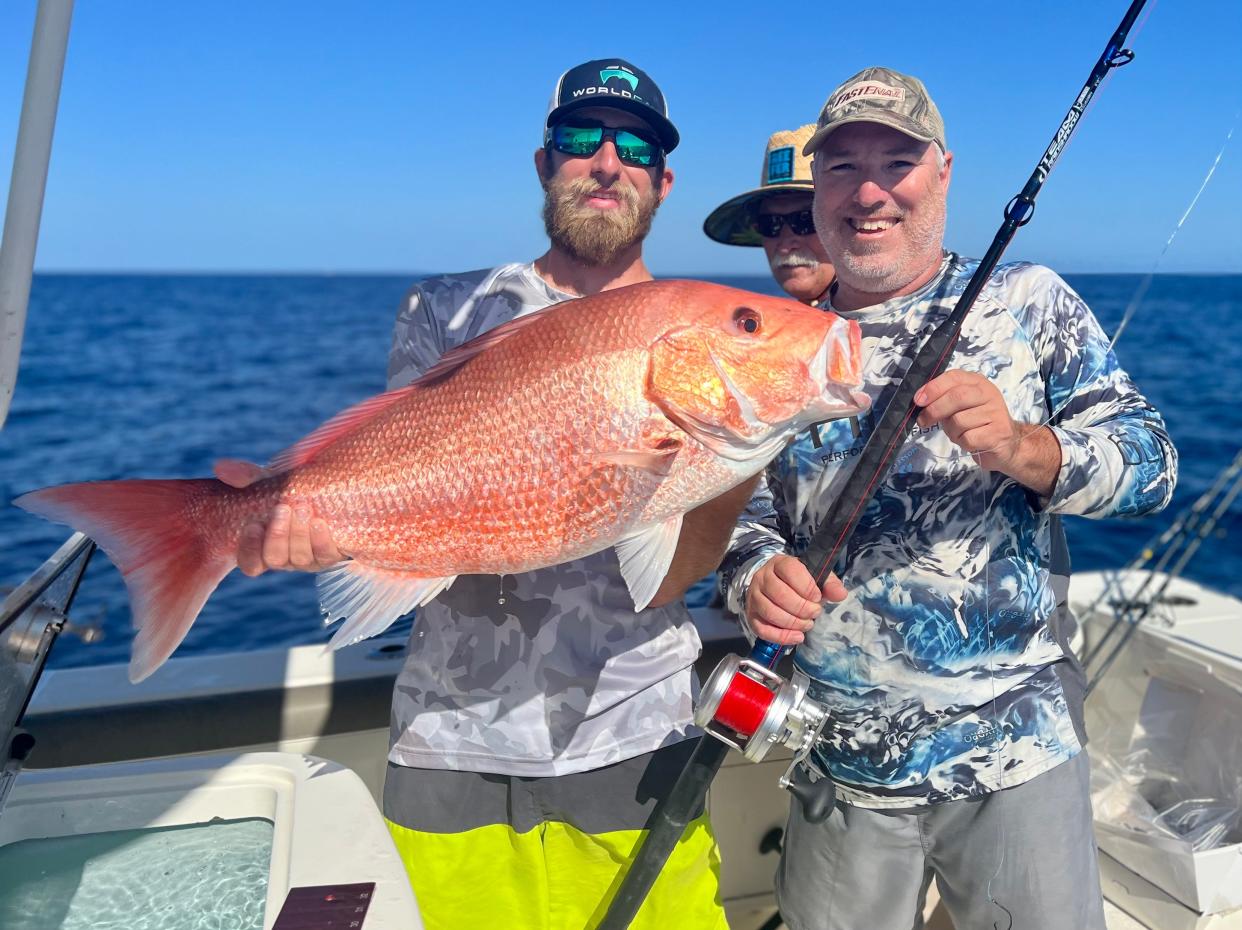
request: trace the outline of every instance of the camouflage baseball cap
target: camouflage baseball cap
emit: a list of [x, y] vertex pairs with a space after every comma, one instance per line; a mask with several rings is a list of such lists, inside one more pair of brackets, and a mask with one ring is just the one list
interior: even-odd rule
[[830, 95], [819, 115], [816, 131], [804, 147], [803, 154], [808, 156], [821, 147], [832, 132], [846, 124], [860, 122], [873, 122], [888, 126], [923, 142], [934, 142], [946, 152], [944, 123], [938, 109], [920, 80], [883, 67], [871, 67], [863, 70], [845, 81]]

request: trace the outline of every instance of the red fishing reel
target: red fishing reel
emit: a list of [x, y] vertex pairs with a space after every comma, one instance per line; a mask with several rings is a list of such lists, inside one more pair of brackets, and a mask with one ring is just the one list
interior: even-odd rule
[[808, 678], [797, 670], [790, 682], [758, 662], [731, 654], [723, 660], [703, 686], [694, 721], [711, 735], [743, 753], [751, 761], [760, 762], [775, 745], [785, 746], [794, 752], [796, 764], [804, 759], [819, 737], [828, 718], [826, 708], [807, 696]]
[[[760, 762], [774, 746], [783, 746], [793, 751], [793, 757], [778, 783], [797, 798], [808, 821], [816, 824], [829, 817], [836, 803], [835, 783], [809, 758], [830, 718], [827, 709], [807, 695], [809, 678], [795, 668], [791, 682], [754, 659], [730, 655], [723, 660], [703, 686], [694, 721], [713, 737], [736, 749], [753, 762]], [[780, 650], [773, 644], [762, 644], [770, 647], [773, 661]]]

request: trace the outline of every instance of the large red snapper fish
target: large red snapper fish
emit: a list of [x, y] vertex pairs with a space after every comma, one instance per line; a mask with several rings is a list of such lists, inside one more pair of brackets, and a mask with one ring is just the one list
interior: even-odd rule
[[857, 324], [797, 303], [700, 282], [646, 282], [562, 303], [506, 323], [448, 352], [416, 382], [348, 408], [273, 460], [268, 477], [240, 490], [213, 479], [105, 481], [63, 485], [22, 495], [18, 506], [91, 535], [119, 568], [129, 590], [136, 636], [129, 671], [133, 682], [147, 678], [177, 647], [210, 594], [234, 566], [242, 526], [283, 502], [309, 505], [351, 560], [319, 575], [321, 602], [329, 618], [346, 618], [331, 644], [335, 648], [375, 634], [449, 586], [458, 574], [515, 574], [579, 558], [614, 545], [637, 611], [652, 600], [671, 563], [684, 513], [759, 473], [792, 436], [812, 423], [857, 413], [867, 405], [860, 388], [860, 334]]

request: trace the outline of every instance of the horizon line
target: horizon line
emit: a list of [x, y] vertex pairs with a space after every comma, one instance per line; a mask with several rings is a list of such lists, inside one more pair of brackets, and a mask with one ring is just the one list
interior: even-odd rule
[[[35, 268], [33, 275], [157, 276], [282, 277], [402, 277], [415, 280], [437, 275], [459, 273], [447, 271], [366, 270], [346, 269], [200, 269], [132, 268], [91, 269], [58, 268]], [[1059, 275], [1122, 275], [1139, 276], [1152, 274], [1156, 277], [1212, 276], [1219, 277], [1242, 276], [1242, 270], [1151, 271], [1087, 271], [1052, 268]], [[737, 278], [770, 277], [768, 273], [758, 270], [753, 273], [694, 271], [656, 274], [655, 279], [716, 277]], [[476, 270], [468, 267], [462, 271]]]

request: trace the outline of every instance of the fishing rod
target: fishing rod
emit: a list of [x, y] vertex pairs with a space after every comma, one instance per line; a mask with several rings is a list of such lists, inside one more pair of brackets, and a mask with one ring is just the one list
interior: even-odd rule
[[[1170, 526], [1142, 548], [1134, 559], [1117, 574], [1115, 581], [1107, 585], [1083, 613], [1084, 617], [1092, 615], [1115, 589], [1118, 593], [1120, 601], [1112, 604], [1119, 612], [1101, 638], [1083, 655], [1082, 664], [1084, 669], [1092, 664], [1124, 621], [1126, 611], [1136, 605], [1140, 605], [1145, 591], [1162, 572], [1180, 546], [1200, 528], [1208, 509], [1229, 484], [1237, 478], [1242, 470], [1242, 449], [1232, 462], [1220, 472], [1211, 486], [1190, 506], [1180, 513]], [[1154, 558], [1158, 552], [1160, 556], [1137, 590], [1127, 596], [1122, 580], [1135, 573]]]
[[[1225, 471], [1233, 481], [1209, 515], [1183, 534], [1178, 542], [1186, 541], [1186, 545], [1170, 570], [1165, 575], [1160, 572], [1178, 546], [1173, 544], [1163, 560], [1150, 571], [1139, 592], [1143, 591], [1153, 579], [1160, 577], [1162, 582], [1148, 600], [1140, 602], [1137, 596], [1126, 599], [1118, 609], [1118, 613], [1101, 642], [1083, 663], [1084, 669], [1101, 651], [1105, 641], [1121, 624], [1127, 624], [1124, 634], [1103, 660], [1086, 685], [1085, 694], [1089, 696], [1145, 620], [1150, 616], [1174, 580], [1178, 578], [1208, 536], [1212, 534], [1221, 518], [1229, 509], [1242, 490], [1242, 451]], [[1203, 513], [1206, 505], [1195, 512]]]
[[[706, 730], [669, 795], [653, 810], [646, 835], [597, 930], [624, 930], [628, 928], [685, 829], [703, 807], [708, 787], [732, 747], [757, 762], [775, 745], [787, 746], [794, 758], [779, 783], [797, 797], [810, 821], [825, 819], [836, 803], [830, 777], [810, 778], [809, 758], [829, 717], [826, 710], [807, 696], [808, 679], [798, 673], [788, 682], [773, 670], [786, 650], [779, 644], [758, 640], [748, 658], [727, 657], [704, 685], [695, 719]], [[827, 517], [800, 558], [821, 587], [874, 492], [889, 471], [908, 425], [920, 410], [913, 398], [921, 387], [944, 370], [966, 316], [1016, 232], [1033, 218], [1034, 201], [1106, 75], [1135, 57], [1123, 44], [1147, 0], [1133, 0], [1026, 184], [1005, 208], [1003, 223], [949, 317], [928, 338], [915, 357], [873, 431]]]

